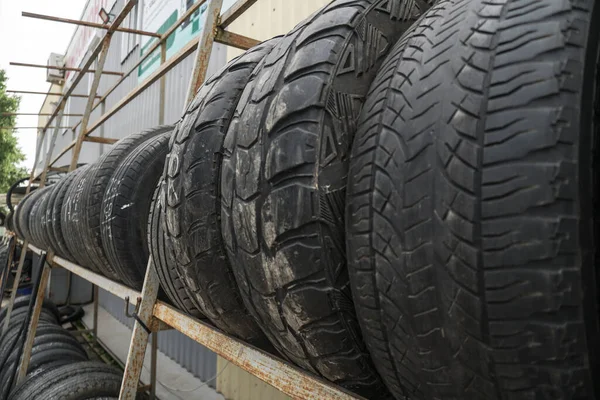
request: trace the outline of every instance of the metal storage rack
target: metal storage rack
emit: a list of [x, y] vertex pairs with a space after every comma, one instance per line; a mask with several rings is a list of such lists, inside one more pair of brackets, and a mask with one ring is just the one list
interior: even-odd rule
[[[70, 150], [74, 150], [68, 172], [76, 168], [83, 142], [111, 144], [117, 140], [89, 135], [96, 129], [156, 81], [160, 80], [159, 103], [159, 124], [164, 124], [165, 74], [197, 49], [196, 61], [192, 74], [186, 105], [192, 100], [205, 78], [214, 41], [245, 50], [257, 44], [256, 40], [224, 30], [258, 0], [239, 0], [225, 13], [220, 15], [223, 0], [211, 0], [208, 6], [206, 23], [200, 36], [192, 40], [170, 59], [166, 58], [166, 39], [208, 0], [199, 0], [164, 33], [160, 34], [119, 27], [138, 1], [128, 0], [110, 25], [23, 12], [22, 16], [106, 29], [103, 39], [94, 48], [82, 68], [76, 68], [76, 74], [71, 84], [64, 92], [42, 131], [42, 139], [52, 129], [50, 145], [42, 172], [35, 176], [35, 166], [38, 162], [40, 146], [38, 146], [27, 192], [32, 181], [39, 181], [40, 186], [44, 186], [48, 170], [63, 170], [52, 166]], [[94, 288], [94, 325], [91, 331], [96, 339], [97, 328], [98, 286], [125, 301], [126, 309], [132, 303], [135, 307], [135, 320], [119, 399], [134, 399], [140, 389], [139, 380], [150, 333], [153, 333], [152, 350], [154, 367], [156, 362], [157, 332], [167, 329], [175, 329], [293, 398], [300, 399], [361, 399], [355, 395], [289, 363], [226, 334], [208, 324], [189, 316], [158, 300], [159, 280], [151, 259], [148, 264], [142, 291], [137, 291], [95, 273], [49, 252], [48, 254], [25, 241], [23, 247], [46, 257], [23, 352], [19, 366], [18, 383], [25, 378], [42, 304], [52, 267], [61, 267], [92, 283]], [[103, 95], [97, 95], [101, 74], [109, 72], [103, 70], [113, 33], [118, 32], [152, 36], [159, 39], [128, 72], [119, 75], [119, 80]], [[84, 75], [93, 71], [94, 75], [85, 110], [79, 123], [70, 129], [80, 128], [78, 137], [50, 160], [60, 128], [66, 102]], [[90, 115], [142, 62], [160, 48], [161, 64], [159, 68], [97, 120], [90, 125]], [[22, 250], [3, 331], [8, 325], [26, 253]], [[150, 394], [154, 396], [155, 367], [152, 368]], [[12, 240], [9, 258], [10, 266], [17, 240]], [[95, 70], [89, 69], [97, 58]]]

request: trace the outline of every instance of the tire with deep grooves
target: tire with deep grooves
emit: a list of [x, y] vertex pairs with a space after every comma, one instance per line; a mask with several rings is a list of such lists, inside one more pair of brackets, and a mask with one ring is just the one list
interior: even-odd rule
[[34, 205], [32, 206], [29, 221], [29, 229], [32, 241], [34, 245], [43, 250], [47, 250], [47, 244], [44, 237], [42, 233], [41, 224], [42, 212], [43, 208], [47, 202], [48, 195], [51, 190], [51, 187], [45, 187], [39, 190], [39, 196], [36, 201]]
[[360, 109], [372, 81], [387, 52], [427, 6], [427, 1], [385, 0], [337, 0], [323, 8], [286, 35], [259, 67], [254, 81], [247, 86], [227, 135], [222, 174], [222, 213], [223, 235], [244, 301], [276, 348], [297, 364], [370, 398], [382, 397], [385, 390], [373, 366], [361, 336], [352, 301], [345, 262], [344, 219], [345, 186], [349, 148]]
[[106, 256], [120, 278], [126, 285], [141, 290], [143, 283], [149, 255], [147, 237], [148, 217], [153, 196], [165, 164], [165, 160], [168, 150], [168, 143], [173, 131], [168, 131], [160, 135], [148, 139], [132, 151], [120, 164], [113, 174], [104, 195], [100, 222], [103, 248]]
[[91, 180], [90, 172], [93, 165], [86, 165], [80, 169], [80, 172], [74, 176], [66, 191], [61, 210], [61, 231], [69, 252], [78, 264], [98, 273], [105, 274], [105, 272], [98, 269], [92, 261], [92, 256], [87, 250], [83, 243], [82, 236], [82, 213], [84, 198], [83, 189], [85, 184]]
[[60, 256], [74, 262], [75, 258], [69, 249], [62, 229], [62, 211], [65, 201], [67, 193], [74, 179], [81, 173], [87, 169], [86, 167], [81, 167], [67, 174], [62, 181], [57, 184], [55, 199], [51, 207], [51, 225], [53, 237], [56, 243], [57, 248], [54, 249]]
[[22, 199], [17, 208], [19, 221], [19, 230], [21, 231], [24, 240], [31, 240], [31, 232], [29, 226], [29, 222], [31, 214], [32, 209], [39, 198], [40, 194], [43, 193], [42, 190], [36, 190], [31, 192], [26, 196]]
[[203, 84], [178, 127], [171, 142], [165, 177], [167, 188], [166, 226], [167, 244], [173, 247], [178, 272], [193, 295], [192, 299], [203, 314], [222, 330], [250, 341], [264, 340], [264, 335], [246, 309], [240, 296], [222, 240], [220, 221], [220, 175], [224, 137], [238, 102], [254, 68], [272, 49], [279, 39], [272, 39], [253, 48], [229, 63]]
[[166, 243], [167, 239], [164, 229], [164, 225], [163, 202], [164, 196], [161, 192], [165, 186], [161, 180], [157, 186], [154, 193], [148, 221], [148, 246], [159, 280], [161, 287], [171, 302], [182, 311], [197, 318], [204, 318], [204, 315], [200, 312], [191, 299], [191, 294], [188, 287], [180, 277], [175, 260], [172, 247]]
[[81, 215], [81, 222], [82, 239], [86, 249], [91, 255], [97, 269], [101, 270], [110, 278], [118, 280], [118, 276], [104, 253], [102, 245], [102, 238], [100, 222], [101, 218], [103, 197], [113, 174], [123, 160], [140, 144], [153, 137], [173, 130], [173, 125], [164, 125], [145, 130], [128, 136], [120, 140], [115, 144], [95, 163], [94, 167], [90, 169], [89, 174], [90, 179], [83, 189], [83, 198], [84, 202]]
[[47, 239], [49, 248], [56, 254], [62, 256], [59, 251], [59, 246], [54, 234], [53, 226], [53, 222], [52, 215], [57, 196], [61, 186], [65, 182], [66, 176], [59, 181], [53, 185], [51, 193], [48, 195], [49, 199], [43, 211], [42, 225], [46, 239]]
[[600, 397], [600, 329], [598, 295], [598, 210], [600, 188], [597, 138], [600, 134], [600, 80], [597, 75], [600, 50], [600, 5], [592, 0], [553, 0], [519, 1], [451, 0], [438, 3], [408, 41], [408, 47], [381, 72], [381, 81], [374, 86], [354, 143], [348, 189], [347, 244], [352, 286], [365, 338], [380, 372], [397, 398], [430, 399], [591, 399]]
[[40, 398], [53, 398], [57, 396], [64, 400], [79, 400], [103, 397], [118, 398], [122, 376], [122, 372], [103, 363], [90, 361], [65, 365], [39, 373], [25, 381], [11, 393], [9, 400], [27, 400]]

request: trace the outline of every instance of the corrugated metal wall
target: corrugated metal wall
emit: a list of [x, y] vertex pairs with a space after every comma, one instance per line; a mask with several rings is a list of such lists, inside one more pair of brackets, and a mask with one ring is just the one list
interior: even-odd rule
[[[218, 376], [210, 385], [230, 400], [286, 400], [290, 398], [266, 384], [176, 331], [168, 331], [159, 333], [159, 349], [204, 381]], [[229, 27], [230, 31], [261, 40], [265, 40], [277, 35], [284, 34], [305, 18], [326, 4], [331, 0], [260, 0]], [[156, 82], [96, 130], [92, 135], [118, 139], [158, 124], [158, 95], [159, 83]], [[181, 116], [195, 57], [195, 52], [166, 74], [165, 123], [176, 123]], [[127, 72], [139, 59], [139, 45], [122, 62], [121, 51], [121, 33], [115, 33], [104, 70]], [[124, 97], [139, 84], [135, 71], [107, 98], [106, 103], [95, 110], [90, 119], [91, 124]], [[100, 289], [100, 304], [110, 313], [123, 323], [131, 327], [133, 322], [124, 315], [124, 301]], [[213, 74], [228, 60], [240, 54], [239, 50], [215, 44], [211, 58], [207, 76]], [[79, 162], [86, 163], [95, 161], [106, 149], [106, 145], [84, 142]], [[86, 98], [70, 98], [66, 113], [84, 113]], [[77, 133], [59, 135], [52, 158], [75, 139]], [[119, 78], [115, 76], [103, 75], [98, 92], [105, 93]], [[87, 94], [93, 74], [88, 74], [77, 87], [74, 93]], [[68, 117], [61, 126], [74, 126], [81, 117]], [[55, 166], [68, 165], [70, 161], [70, 151], [57, 162]], [[118, 0], [111, 14], [117, 14], [124, 4], [124, 0]], [[44, 165], [45, 154], [41, 154], [37, 169]], [[47, 148], [50, 134], [46, 136], [46, 143], [43, 148]]]

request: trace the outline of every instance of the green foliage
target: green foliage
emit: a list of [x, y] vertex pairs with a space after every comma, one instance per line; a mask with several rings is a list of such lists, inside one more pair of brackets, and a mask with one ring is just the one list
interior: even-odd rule
[[1, 114], [8, 112], [18, 112], [20, 100], [19, 96], [9, 95], [6, 92], [6, 82], [7, 78], [4, 70], [0, 69], [0, 193], [5, 193], [14, 182], [23, 177], [28, 175], [26, 169], [17, 165], [26, 158], [24, 156], [17, 144], [17, 139], [14, 134], [14, 127], [16, 123], [16, 116], [6, 115]]

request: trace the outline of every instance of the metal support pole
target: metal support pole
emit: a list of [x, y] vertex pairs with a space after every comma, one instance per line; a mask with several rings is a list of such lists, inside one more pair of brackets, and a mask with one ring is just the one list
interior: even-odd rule
[[[165, 100], [166, 82], [166, 78], [164, 75], [160, 78], [159, 97], [159, 125], [164, 125], [165, 109]], [[161, 44], [161, 66], [166, 62], [167, 42], [163, 41]]]
[[110, 46], [112, 36], [112, 32], [108, 32], [104, 39], [101, 51], [98, 58], [97, 66], [86, 106], [80, 127], [79, 135], [76, 142], [73, 152], [70, 167], [70, 171], [75, 170], [77, 166], [77, 164], [87, 129], [95, 97], [100, 81], [101, 76]]
[[93, 285], [93, 328], [92, 326], [94, 340], [97, 340], [98, 336], [98, 319], [99, 293], [98, 286], [94, 284]]
[[[156, 302], [158, 293], [159, 285], [158, 276], [153, 264], [151, 257], [148, 262], [143, 288], [141, 294], [141, 300], [133, 330], [127, 360], [125, 367], [119, 398], [121, 400], [134, 400], [136, 395], [145, 354], [148, 343], [149, 333], [148, 328], [151, 324], [153, 315], [154, 306]], [[140, 321], [145, 325], [141, 326]]]
[[196, 60], [189, 87], [188, 95], [183, 112], [187, 109], [187, 105], [193, 100], [199, 88], [205, 80], [207, 70], [219, 22], [220, 11], [222, 7], [223, 0], [212, 0], [209, 5], [206, 15], [206, 21], [197, 48]]
[[59, 127], [61, 123], [64, 116], [65, 107], [62, 104], [58, 115], [55, 128], [52, 135], [48, 151], [45, 159], [44, 166], [40, 180], [41, 182], [40, 187], [44, 187], [45, 185], [48, 170], [58, 134], [60, 129]]
[[4, 325], [2, 331], [2, 335], [7, 331], [11, 316], [14, 304], [14, 302], [18, 288], [25, 259], [27, 251], [28, 246], [28, 242], [26, 239], [21, 250], [20, 258], [12, 289], [11, 296], [9, 303], [7, 307], [7, 311], [6, 316], [4, 320]]
[[150, 393], [150, 400], [155, 400], [156, 396], [156, 386], [157, 364], [158, 337], [158, 332], [156, 331], [152, 333], [151, 344], [151, 362]]
[[49, 253], [43, 266], [43, 270], [38, 285], [38, 289], [32, 316], [28, 327], [26, 340], [21, 357], [17, 381], [17, 385], [25, 379], [29, 365], [32, 349], [43, 304], [43, 300], [46, 292], [46, 287], [50, 277], [51, 268], [50, 263], [54, 254]]

